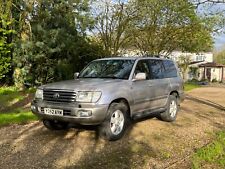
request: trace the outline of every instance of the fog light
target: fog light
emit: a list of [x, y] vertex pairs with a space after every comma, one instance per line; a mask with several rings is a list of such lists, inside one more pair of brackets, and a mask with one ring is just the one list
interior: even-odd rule
[[88, 117], [92, 115], [92, 112], [89, 110], [79, 110], [78, 112], [78, 116], [81, 117]]
[[31, 106], [31, 110], [34, 110], [32, 111], [36, 110], [36, 106], [32, 105]]

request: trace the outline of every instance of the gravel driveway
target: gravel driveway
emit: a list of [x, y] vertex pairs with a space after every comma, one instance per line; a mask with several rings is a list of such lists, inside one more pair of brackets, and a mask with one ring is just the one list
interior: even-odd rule
[[[15, 168], [73, 168], [84, 169], [127, 168], [145, 168], [191, 168], [190, 155], [198, 148], [203, 146], [211, 141], [212, 133], [225, 128], [225, 112], [219, 109], [201, 102], [190, 100], [186, 100], [181, 104], [181, 109], [176, 122], [172, 123], [163, 122], [153, 117], [136, 122], [129, 128], [124, 138], [115, 142], [108, 142], [99, 138], [98, 133], [95, 127], [77, 128], [72, 128], [67, 131], [50, 131], [43, 127], [42, 122], [36, 122], [24, 125], [13, 125], [0, 128], [0, 168], [8, 169]], [[213, 88], [206, 87], [195, 89], [187, 93], [191, 96], [213, 101], [225, 107], [225, 88]]]

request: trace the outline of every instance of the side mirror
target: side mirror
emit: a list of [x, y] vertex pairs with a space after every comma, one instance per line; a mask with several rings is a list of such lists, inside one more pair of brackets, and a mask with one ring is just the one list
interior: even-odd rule
[[142, 80], [146, 80], [146, 73], [138, 73], [134, 76], [136, 77], [132, 80], [137, 81]]
[[74, 75], [74, 79], [77, 79], [79, 75], [79, 72], [75, 72]]

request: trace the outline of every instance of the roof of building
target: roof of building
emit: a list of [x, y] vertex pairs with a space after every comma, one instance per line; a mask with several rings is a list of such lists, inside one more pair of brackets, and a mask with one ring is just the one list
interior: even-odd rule
[[213, 62], [208, 62], [210, 63], [205, 63], [198, 66], [200, 67], [225, 67], [225, 65]]
[[191, 61], [189, 65], [200, 63], [205, 62], [203, 61], [193, 61], [192, 63]]

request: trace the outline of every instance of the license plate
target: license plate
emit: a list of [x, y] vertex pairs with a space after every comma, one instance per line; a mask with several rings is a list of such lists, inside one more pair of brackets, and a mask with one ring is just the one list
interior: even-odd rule
[[63, 116], [63, 110], [59, 109], [58, 109], [44, 108], [44, 113], [50, 115]]

